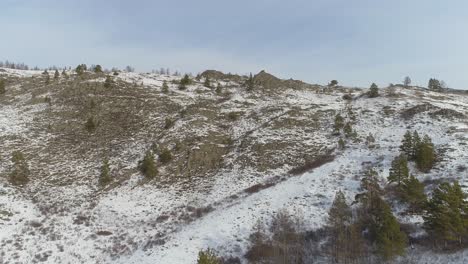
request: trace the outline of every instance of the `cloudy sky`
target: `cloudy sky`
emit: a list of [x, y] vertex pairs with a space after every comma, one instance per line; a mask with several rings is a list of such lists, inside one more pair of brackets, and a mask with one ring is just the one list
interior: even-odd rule
[[341, 84], [353, 86], [368, 86], [372, 81], [382, 85], [401, 82], [405, 75], [411, 76], [415, 84], [426, 85], [430, 77], [441, 78], [451, 87], [468, 89], [468, 0], [352, 0], [190, 0], [119, 0], [107, 1], [83, 0], [77, 1], [59, 0], [0, 0], [0, 60], [10, 60], [39, 66], [89, 64], [101, 64], [105, 67], [133, 65], [138, 71], [148, 71], [162, 67], [168, 67], [174, 70], [196, 73], [208, 69], [217, 69], [227, 72], [245, 73], [265, 70], [283, 78], [301, 79], [313, 83], [325, 83], [336, 78]]

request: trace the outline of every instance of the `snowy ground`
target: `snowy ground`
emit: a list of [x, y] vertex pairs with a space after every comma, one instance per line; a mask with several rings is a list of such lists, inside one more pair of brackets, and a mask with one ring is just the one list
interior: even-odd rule
[[[242, 257], [246, 248], [246, 239], [252, 227], [259, 219], [266, 220], [276, 211], [286, 208], [290, 213], [303, 215], [308, 229], [322, 226], [336, 191], [342, 189], [350, 202], [358, 190], [360, 176], [365, 166], [375, 166], [384, 180], [387, 175], [390, 162], [397, 153], [403, 134], [409, 129], [430, 135], [437, 148], [449, 148], [442, 161], [430, 174], [420, 174], [412, 167], [412, 172], [421, 180], [437, 178], [457, 178], [468, 191], [468, 171], [457, 172], [457, 168], [468, 162], [468, 119], [436, 119], [423, 112], [408, 120], [400, 118], [401, 111], [423, 103], [429, 103], [437, 107], [449, 109], [468, 115], [468, 96], [443, 95], [423, 90], [398, 88], [399, 97], [360, 98], [349, 103], [341, 99], [343, 92], [320, 93], [304, 90], [285, 90], [281, 95], [270, 98], [253, 97], [240, 90], [232, 90], [230, 100], [222, 103], [222, 112], [243, 111], [249, 114], [255, 114], [268, 107], [281, 106], [281, 110], [267, 118], [262, 116], [256, 121], [240, 119], [231, 132], [234, 139], [242, 139], [247, 133], [252, 140], [264, 143], [280, 138], [304, 137], [304, 148], [318, 145], [331, 149], [335, 147], [337, 138], [330, 133], [332, 118], [328, 127], [316, 130], [306, 138], [304, 128], [282, 128], [264, 127], [265, 122], [279, 121], [295, 108], [303, 109], [302, 115], [294, 119], [301, 120], [320, 111], [339, 111], [345, 116], [350, 106], [358, 119], [354, 127], [361, 141], [349, 143], [345, 151], [335, 151], [336, 157], [333, 161], [298, 176], [288, 176], [289, 166], [284, 166], [262, 173], [255, 169], [234, 164], [230, 169], [220, 170], [213, 178], [182, 182], [172, 185], [140, 185], [141, 175], [134, 173], [113, 189], [96, 192], [95, 187], [78, 181], [68, 185], [47, 185], [48, 189], [31, 194], [9, 186], [6, 180], [0, 182], [0, 263], [195, 263], [198, 250], [210, 247], [223, 254]], [[14, 98], [14, 103], [0, 104], [0, 139], [5, 147], [13, 148], [19, 144], [16, 137], [29, 141], [31, 134], [31, 123], [37, 113], [43, 111], [44, 104], [24, 107], [20, 105], [30, 98], [23, 95]], [[144, 88], [159, 92], [163, 80], [170, 81], [178, 78], [151, 74], [123, 73], [117, 78], [132, 83], [143, 83]], [[81, 201], [65, 211], [44, 215], [34, 201], [34, 197], [57, 192], [56, 202]], [[201, 85], [189, 87], [186, 91], [175, 90], [171, 100], [182, 105], [217, 97], [212, 94], [200, 94]], [[464, 263], [465, 252], [448, 255], [427, 254], [414, 260], [419, 263]], [[277, 181], [273, 186], [252, 194], [245, 194], [245, 188], [268, 181], [276, 177], [285, 177], [284, 181]], [[189, 207], [210, 209], [196, 218], [184, 222], [182, 214]], [[0, 175], [6, 175], [9, 167], [8, 152], [1, 152]], [[39, 75], [41, 72], [6, 70], [13, 76], [21, 78]], [[365, 146], [364, 139], [370, 132], [374, 135], [378, 147], [372, 150]], [[128, 156], [147, 146], [129, 145]], [[236, 162], [236, 152], [227, 157], [228, 162]], [[43, 185], [35, 181], [29, 191]], [[209, 134], [211, 130], [209, 124], [206, 131], [200, 134]], [[131, 166], [136, 162], [132, 161], [124, 166]]]

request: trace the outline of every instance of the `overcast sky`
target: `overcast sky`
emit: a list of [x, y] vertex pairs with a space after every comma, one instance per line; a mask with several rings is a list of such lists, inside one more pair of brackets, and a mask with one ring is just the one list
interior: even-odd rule
[[164, 67], [179, 71], [196, 73], [207, 69], [218, 69], [226, 72], [245, 73], [265, 70], [283, 78], [301, 79], [311, 83], [325, 83], [336, 78], [341, 84], [353, 86], [369, 86], [373, 81], [382, 86], [401, 82], [404, 76], [409, 75], [415, 84], [426, 85], [430, 77], [441, 78], [451, 87], [464, 89], [468, 88], [468, 0], [291, 0], [184, 0], [125, 0], [102, 1], [90, 0], [71, 1], [63, 0], [0, 0], [0, 59], [26, 63], [32, 66], [73, 66], [81, 63], [102, 65], [107, 68], [131, 65], [138, 71], [147, 71]]

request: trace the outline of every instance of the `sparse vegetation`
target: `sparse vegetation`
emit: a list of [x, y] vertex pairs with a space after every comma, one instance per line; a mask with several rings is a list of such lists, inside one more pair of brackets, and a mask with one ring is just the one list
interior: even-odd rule
[[152, 151], [150, 150], [148, 150], [145, 154], [144, 158], [143, 159], [140, 163], [140, 170], [144, 175], [145, 177], [149, 179], [153, 179], [157, 174], [158, 173], [156, 167], [154, 155]]
[[27, 184], [29, 182], [29, 178], [30, 174], [29, 167], [25, 158], [22, 152], [20, 151], [15, 151], [12, 153], [12, 157], [11, 161], [13, 162], [13, 166], [9, 177], [10, 182], [14, 185], [19, 185], [19, 186]]

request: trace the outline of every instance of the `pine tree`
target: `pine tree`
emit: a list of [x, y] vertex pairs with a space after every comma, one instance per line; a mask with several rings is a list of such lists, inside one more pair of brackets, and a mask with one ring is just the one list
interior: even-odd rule
[[342, 139], [344, 138], [340, 138], [338, 141], [338, 146], [341, 150], [345, 149], [346, 145], [344, 140]]
[[159, 161], [164, 164], [165, 164], [172, 160], [172, 156], [171, 152], [167, 149], [163, 149], [159, 155]]
[[7, 93], [6, 92], [5, 85], [6, 87], [5, 82], [3, 79], [0, 79], [0, 95], [3, 94]]
[[29, 177], [30, 173], [28, 165], [24, 156], [22, 152], [18, 151], [13, 151], [12, 156], [13, 167], [9, 178], [11, 183], [15, 185], [24, 185], [29, 182]]
[[410, 131], [406, 131], [406, 132], [404, 135], [400, 149], [406, 156], [411, 158], [412, 160], [413, 154], [413, 137]]
[[101, 65], [96, 65], [94, 69], [94, 72], [97, 73], [102, 73], [103, 72], [102, 67]]
[[374, 98], [379, 96], [378, 90], [378, 86], [374, 83], [372, 83], [372, 84], [369, 91], [369, 96], [370, 98]]
[[416, 160], [416, 164], [419, 170], [423, 172], [429, 172], [432, 168], [435, 162], [435, 154], [434, 147], [432, 143], [430, 138], [426, 135], [425, 136], [417, 149]]
[[374, 148], [375, 146], [375, 139], [373, 135], [371, 134], [373, 133], [369, 133], [369, 134], [366, 138], [366, 145], [370, 148]]
[[50, 84], [50, 77], [48, 72], [47, 71], [47, 70], [43, 73], [45, 77], [45, 83], [46, 85]]
[[150, 179], [154, 178], [157, 174], [157, 171], [154, 159], [154, 155], [152, 151], [150, 150], [148, 150], [145, 155], [143, 160], [141, 161], [140, 168], [141, 171], [145, 176], [146, 177]]
[[339, 132], [344, 126], [344, 118], [339, 114], [338, 113], [335, 117], [334, 124], [334, 129], [335, 133], [339, 133]]
[[67, 74], [65, 69], [64, 68], [61, 74], [63, 78], [64, 77], [66, 79], [68, 79], [69, 75], [68, 77], [68, 74]]
[[415, 131], [413, 132], [412, 141], [412, 146], [411, 155], [411, 159], [414, 160], [416, 159], [421, 142], [421, 139], [417, 131]]
[[113, 83], [113, 81], [111, 77], [109, 76], [107, 76], [104, 83], [104, 87], [107, 88], [111, 88]]
[[404, 154], [402, 155], [396, 156], [392, 162], [388, 178], [388, 181], [391, 183], [395, 182], [400, 186], [402, 182], [406, 180], [409, 176], [409, 172], [407, 160], [406, 156]]
[[406, 76], [404, 79], [403, 83], [404, 87], [407, 87], [405, 88], [409, 87], [410, 83], [411, 85], [411, 80], [409, 76]]
[[400, 226], [397, 220], [391, 211], [390, 206], [386, 202], [379, 198], [377, 203], [378, 205], [376, 209], [372, 211], [372, 219], [374, 219], [374, 222], [371, 226], [371, 230], [375, 235], [377, 250], [378, 254], [384, 258], [384, 260], [390, 260], [399, 255], [403, 255], [405, 253], [405, 249], [407, 245], [407, 238], [404, 232], [400, 231]]
[[111, 182], [110, 172], [110, 168], [108, 159], [105, 159], [101, 167], [101, 172], [99, 178], [99, 184], [102, 186], [104, 186]]
[[440, 184], [434, 191], [432, 197], [427, 204], [426, 212], [423, 216], [424, 222], [424, 227], [428, 233], [432, 235], [432, 239], [439, 241], [444, 241], [446, 245], [447, 242], [456, 241], [460, 244], [462, 243], [462, 238], [468, 234], [468, 208], [467, 193], [463, 192], [458, 182], [456, 180], [452, 185], [445, 182]]
[[413, 212], [421, 212], [421, 211], [426, 203], [427, 197], [424, 191], [425, 185], [412, 175], [410, 177], [404, 180], [402, 185], [400, 189], [402, 200], [409, 204], [410, 210]]
[[351, 223], [352, 218], [352, 214], [351, 209], [347, 203], [344, 194], [340, 191], [338, 191], [335, 196], [335, 198], [330, 209], [328, 213], [328, 218], [327, 225], [330, 230], [331, 238], [330, 243], [331, 255], [335, 261], [339, 263], [344, 262], [349, 252], [347, 252], [348, 246], [348, 234], [349, 230], [348, 229]]
[[254, 88], [254, 80], [252, 74], [253, 73], [250, 73], [249, 77], [246, 82], [247, 91], [252, 91]]
[[363, 191], [362, 193], [357, 194], [355, 198], [356, 202], [358, 202], [362, 204], [365, 210], [369, 210], [375, 207], [375, 204], [374, 204], [376, 197], [380, 197], [382, 190], [379, 183], [378, 174], [374, 169], [369, 169], [361, 180], [360, 186]]
[[346, 137], [350, 137], [353, 136], [353, 130], [350, 122], [347, 122], [343, 128], [343, 131]]
[[186, 73], [183, 78], [180, 81], [179, 88], [178, 86], [179, 90], [184, 90], [188, 87], [187, 86], [191, 84], [191, 80], [190, 78]]
[[60, 74], [58, 70], [55, 70], [54, 77], [55, 80], [58, 80], [60, 76]]
[[97, 127], [97, 124], [94, 118], [93, 117], [89, 117], [87, 120], [86, 124], [85, 122], [85, 127], [88, 132], [91, 133], [95, 131]]
[[197, 264], [221, 264], [221, 262], [213, 250], [209, 249], [208, 250], [202, 251], [200, 251], [198, 257]]
[[87, 69], [87, 66], [85, 64], [81, 64], [77, 66], [75, 70], [78, 75], [82, 75]]
[[169, 92], [169, 88], [166, 80], [164, 80], [162, 86], [161, 90], [163, 93], [167, 93]]

